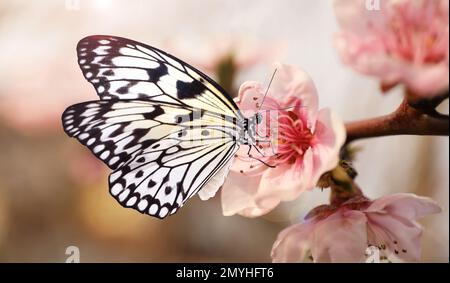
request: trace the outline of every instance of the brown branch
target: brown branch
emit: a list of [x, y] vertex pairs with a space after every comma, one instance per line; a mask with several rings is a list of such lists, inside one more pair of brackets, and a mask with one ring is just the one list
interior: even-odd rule
[[448, 96], [448, 92], [434, 101], [425, 104], [405, 99], [399, 107], [391, 114], [383, 116], [360, 121], [346, 123], [347, 138], [346, 143], [348, 143], [358, 139], [394, 135], [434, 135], [449, 136], [449, 117], [435, 111], [435, 106]]

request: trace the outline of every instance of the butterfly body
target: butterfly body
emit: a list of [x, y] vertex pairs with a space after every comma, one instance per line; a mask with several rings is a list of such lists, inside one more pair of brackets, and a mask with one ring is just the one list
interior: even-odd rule
[[85, 77], [95, 88], [100, 100], [81, 103], [69, 106], [62, 115], [63, 128], [68, 135], [77, 139], [113, 170], [109, 177], [110, 194], [123, 206], [132, 208], [142, 213], [161, 218], [174, 213], [191, 197], [198, 193], [203, 200], [212, 197], [224, 181], [235, 154], [241, 145], [253, 146], [257, 143], [256, 126], [259, 122], [259, 116], [245, 117], [231, 98], [219, 85], [197, 69], [170, 55], [159, 49], [131, 40], [119, 37], [98, 35], [86, 37], [80, 41], [77, 47], [79, 65]]
[[246, 145], [255, 145], [257, 140], [256, 137], [256, 127], [258, 123], [258, 119], [259, 115], [255, 114], [256, 115], [249, 117], [251, 118], [244, 118], [243, 122], [242, 123], [242, 130], [240, 134], [239, 144]]

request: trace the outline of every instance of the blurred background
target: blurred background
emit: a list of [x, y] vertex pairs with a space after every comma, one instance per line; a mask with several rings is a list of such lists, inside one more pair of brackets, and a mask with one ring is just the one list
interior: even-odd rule
[[[338, 30], [331, 1], [286, 0], [282, 1], [197, 0], [147, 1], [79, 0], [17, 1], [7, 0], [0, 3], [0, 262], [65, 262], [66, 248], [73, 245], [79, 247], [81, 262], [182, 262], [186, 261], [269, 262], [271, 247], [278, 233], [284, 228], [300, 219], [312, 208], [327, 201], [328, 191], [315, 190], [304, 194], [296, 201], [282, 205], [267, 216], [255, 219], [222, 216], [219, 196], [205, 203], [194, 197], [179, 213], [162, 221], [123, 208], [110, 196], [107, 186], [108, 169], [75, 140], [67, 137], [62, 130], [60, 116], [65, 108], [73, 103], [97, 99], [95, 91], [83, 77], [77, 63], [75, 46], [82, 37], [94, 34], [108, 34], [126, 37], [164, 49], [198, 67], [221, 82], [229, 91], [235, 91], [241, 83], [247, 80], [267, 82], [273, 72], [272, 61], [280, 61], [301, 67], [311, 75], [319, 92], [321, 107], [331, 107], [347, 121], [389, 113], [402, 101], [402, 89], [395, 89], [385, 96], [381, 95], [377, 80], [362, 76], [342, 65], [333, 46], [333, 35]], [[368, 196], [375, 198], [389, 193], [410, 192], [434, 198], [444, 208], [441, 214], [428, 216], [421, 221], [425, 228], [423, 239], [423, 262], [448, 262], [449, 258], [449, 137], [407, 137], [403, 136], [364, 140], [357, 144], [362, 148], [355, 165], [359, 173], [357, 181]], [[448, 113], [448, 101], [441, 106], [441, 112]]]

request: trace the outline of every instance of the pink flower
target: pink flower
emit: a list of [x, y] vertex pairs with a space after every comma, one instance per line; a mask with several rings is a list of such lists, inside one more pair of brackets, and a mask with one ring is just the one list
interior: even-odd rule
[[[262, 151], [268, 154], [260, 159], [275, 168], [269, 167], [261, 162], [248, 156], [246, 146], [242, 146], [237, 155], [222, 189], [222, 206], [224, 215], [232, 215], [237, 213], [249, 217], [256, 217], [267, 213], [275, 207], [282, 201], [289, 201], [295, 199], [305, 190], [313, 188], [321, 175], [335, 167], [338, 161], [338, 153], [345, 139], [345, 131], [343, 123], [328, 109], [318, 110], [318, 99], [316, 90], [313, 83], [306, 73], [292, 66], [284, 65], [279, 65], [275, 79], [261, 109], [287, 109], [276, 111], [270, 111], [269, 116], [275, 114], [279, 132], [277, 139], [273, 141], [277, 148], [277, 155], [269, 154], [273, 150], [268, 142], [258, 144]], [[252, 116], [257, 112], [263, 97], [265, 90], [258, 82], [246, 82], [240, 88], [237, 102], [245, 115]], [[252, 149], [251, 156], [259, 155]]]
[[343, 61], [357, 71], [367, 75], [379, 77], [385, 87], [403, 83], [412, 93], [424, 97], [439, 94], [448, 89], [449, 81], [449, 12], [447, 0], [417, 0], [413, 1], [401, 0], [390, 0], [380, 1], [380, 10], [372, 10], [367, 7], [365, 1], [343, 0], [335, 0], [335, 9], [338, 21], [343, 30], [337, 35], [336, 46]]
[[309, 254], [315, 262], [365, 262], [365, 251], [368, 246], [374, 246], [380, 248], [380, 255], [385, 256], [390, 260], [413, 261], [419, 261], [421, 256], [420, 238], [422, 233], [422, 228], [415, 220], [427, 214], [441, 212], [440, 207], [431, 199], [410, 194], [402, 193], [387, 196], [371, 201], [363, 197], [357, 197], [346, 202], [337, 208], [330, 205], [319, 206], [308, 214], [304, 223], [294, 225], [282, 230], [272, 248], [272, 256], [273, 262], [294, 262], [303, 261]]

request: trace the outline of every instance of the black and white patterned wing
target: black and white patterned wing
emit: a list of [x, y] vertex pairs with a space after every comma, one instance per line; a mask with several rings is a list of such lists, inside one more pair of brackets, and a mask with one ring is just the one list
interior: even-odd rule
[[242, 130], [236, 121], [242, 119], [242, 115], [233, 101], [220, 86], [205, 75], [191, 66], [160, 50], [128, 39], [111, 36], [90, 36], [81, 40], [77, 47], [79, 64], [87, 80], [93, 84], [101, 100], [77, 104], [67, 108], [62, 117], [64, 129], [68, 135], [76, 138], [115, 171], [109, 177], [110, 193], [124, 206], [161, 218], [174, 213], [184, 204], [186, 200], [201, 190], [199, 196], [203, 199], [211, 197], [223, 182], [238, 146], [238, 135]]
[[189, 106], [193, 108], [211, 111], [230, 116], [240, 115], [238, 107], [220, 86], [201, 72], [188, 64], [161, 50], [132, 40], [119, 37], [104, 35], [87, 36], [79, 42], [77, 48], [78, 58], [80, 67], [86, 79], [93, 84], [101, 99], [146, 99]]
[[[175, 133], [155, 144], [134, 157], [132, 161], [114, 171], [109, 177], [110, 193], [120, 203], [125, 207], [131, 207], [143, 213], [162, 218], [174, 213], [191, 197], [201, 189], [211, 190], [213, 195], [222, 184], [238, 146], [230, 136], [225, 135], [218, 129], [214, 127], [192, 128], [183, 129], [183, 134]], [[192, 140], [191, 136], [198, 137]]]
[[176, 105], [164, 104], [158, 102], [135, 100], [104, 100], [100, 101], [92, 101], [73, 105], [67, 108], [62, 115], [62, 119], [64, 130], [69, 136], [77, 138], [79, 142], [86, 146], [100, 159], [112, 169], [116, 169], [130, 160], [140, 150], [147, 148], [155, 142], [180, 129], [176, 124], [180, 117], [191, 114], [192, 110], [182, 108]]
[[[196, 110], [150, 100], [102, 100], [76, 104], [67, 108], [62, 117], [64, 128], [68, 135], [76, 138], [115, 171], [110, 176], [110, 192], [124, 207], [132, 207], [140, 212], [161, 218], [174, 213], [184, 204], [186, 200], [204, 188], [215, 192], [223, 182], [223, 178], [238, 147], [236, 143], [237, 128], [234, 120], [226, 119], [216, 113]], [[218, 185], [213, 178], [220, 178]]]

